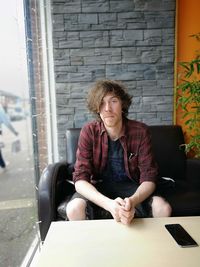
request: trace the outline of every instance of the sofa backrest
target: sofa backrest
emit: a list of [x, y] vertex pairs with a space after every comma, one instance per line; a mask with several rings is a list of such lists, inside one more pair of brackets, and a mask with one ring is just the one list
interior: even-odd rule
[[80, 133], [81, 128], [70, 128], [66, 130], [66, 159], [69, 164], [72, 165], [75, 163], [76, 157], [76, 152], [78, 144], [78, 141]]
[[184, 148], [180, 145], [184, 144], [184, 138], [181, 126], [172, 125], [168, 126], [159, 125], [155, 126], [149, 126], [151, 134], [152, 140], [152, 145], [154, 154], [159, 167], [159, 172], [161, 176], [168, 177], [175, 179], [175, 180], [180, 179], [184, 179], [186, 175], [186, 156], [184, 150]]
[[[153, 151], [157, 162], [159, 167], [159, 172], [160, 176], [169, 177], [175, 179], [184, 179], [185, 177], [186, 160], [186, 156], [181, 146], [184, 142], [183, 132], [180, 126], [171, 126], [158, 125], [156, 126], [148, 126], [152, 137], [152, 141]], [[76, 159], [76, 153], [80, 131], [80, 128], [71, 128], [66, 130], [66, 157], [67, 161], [71, 166], [72, 170]]]

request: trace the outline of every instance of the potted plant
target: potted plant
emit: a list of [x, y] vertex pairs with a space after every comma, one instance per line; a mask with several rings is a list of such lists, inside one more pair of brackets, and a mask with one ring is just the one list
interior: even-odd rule
[[[179, 62], [180, 68], [180, 72], [179, 81], [176, 92], [177, 92], [177, 107], [181, 108], [183, 112], [183, 116], [185, 126], [187, 131], [189, 135], [189, 142], [183, 145], [187, 154], [187, 152], [192, 152], [193, 156], [200, 159], [200, 51], [197, 51], [195, 58], [190, 61], [186, 62]], [[196, 40], [200, 42], [200, 33], [190, 36], [196, 38]]]

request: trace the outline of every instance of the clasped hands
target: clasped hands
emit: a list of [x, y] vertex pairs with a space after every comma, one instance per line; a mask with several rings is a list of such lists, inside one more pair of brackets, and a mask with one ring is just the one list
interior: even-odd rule
[[114, 219], [118, 222], [120, 222], [126, 225], [130, 224], [132, 220], [134, 217], [135, 211], [135, 207], [129, 198], [127, 198], [123, 199], [119, 197], [111, 201], [111, 203], [109, 211], [110, 211]]

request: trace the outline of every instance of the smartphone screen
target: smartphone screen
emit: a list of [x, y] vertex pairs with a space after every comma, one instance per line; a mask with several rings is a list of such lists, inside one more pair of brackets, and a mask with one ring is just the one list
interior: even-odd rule
[[196, 242], [183, 227], [179, 224], [167, 224], [165, 226], [168, 231], [172, 236], [178, 244], [179, 245], [182, 247], [189, 247], [198, 246], [198, 244]]

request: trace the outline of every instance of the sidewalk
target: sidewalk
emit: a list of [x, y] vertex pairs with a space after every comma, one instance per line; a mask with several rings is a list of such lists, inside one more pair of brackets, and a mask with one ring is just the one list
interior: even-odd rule
[[9, 130], [4, 127], [3, 130], [3, 139], [5, 143], [5, 148], [2, 149], [3, 156], [6, 162], [8, 163], [6, 172], [0, 172], [0, 267], [16, 267], [20, 265], [36, 235], [36, 225], [37, 218], [35, 190], [35, 183], [33, 163], [32, 135], [31, 131], [30, 118], [24, 120], [13, 122], [13, 125], [19, 133], [18, 137], [21, 142], [21, 151], [17, 153], [11, 153], [11, 144], [16, 138]]

